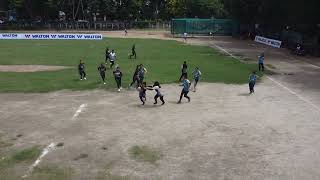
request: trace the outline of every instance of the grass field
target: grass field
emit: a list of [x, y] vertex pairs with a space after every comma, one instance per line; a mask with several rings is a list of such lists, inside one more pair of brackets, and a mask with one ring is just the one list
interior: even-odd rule
[[[146, 82], [151, 83], [156, 80], [162, 83], [171, 83], [176, 82], [180, 75], [180, 66], [184, 60], [188, 61], [190, 75], [195, 66], [199, 66], [203, 74], [202, 81], [209, 82], [235, 83], [237, 84], [246, 83], [249, 73], [256, 68], [255, 65], [244, 64], [233, 59], [222, 55], [209, 47], [193, 46], [174, 41], [170, 41], [149, 39], [132, 39], [106, 38], [101, 41], [60, 41], [48, 40], [34, 41], [12, 40], [2, 40], [0, 44], [0, 65], [53, 65], [70, 66], [70, 69], [63, 70], [52, 72], [36, 72], [30, 73], [4, 72], [0, 72], [0, 92], [46, 92], [64, 89], [79, 90], [99, 88], [110, 89], [116, 86], [110, 68], [107, 72], [107, 85], [102, 85], [100, 79], [97, 69], [98, 64], [105, 61], [104, 52], [105, 48], [115, 49], [117, 53], [117, 62], [120, 66], [124, 74], [123, 81], [123, 86], [126, 88], [131, 81], [133, 72], [137, 64], [143, 63], [147, 69]], [[79, 81], [77, 66], [79, 59], [83, 59], [86, 64], [87, 81]], [[128, 54], [131, 53], [131, 46], [135, 43], [139, 59], [135, 60], [128, 59]]]

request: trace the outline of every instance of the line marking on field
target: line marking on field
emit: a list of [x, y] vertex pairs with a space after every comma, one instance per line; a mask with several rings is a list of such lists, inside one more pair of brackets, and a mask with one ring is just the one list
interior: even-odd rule
[[229, 52], [225, 49], [213, 43], [214, 46], [218, 49], [224, 52], [230, 56], [242, 62], [242, 60], [238, 57], [235, 56]]
[[[320, 108], [316, 105], [307, 99], [295, 92], [278, 81], [274, 79], [267, 75], [265, 75], [266, 77], [274, 83], [286, 90], [297, 97], [298, 98], [308, 104], [314, 108], [318, 111], [320, 112]], [[215, 47], [229, 55], [234, 58], [240, 61], [241, 61], [241, 59], [235, 56], [229, 52], [225, 49], [215, 44], [213, 44]], [[308, 64], [310, 64], [309, 62]]]
[[320, 112], [320, 108], [310, 101], [298, 94], [290, 89], [279, 82], [275, 80], [269, 76], [266, 76], [267, 78], [275, 83], [279, 86], [288, 91], [292, 94], [299, 98], [301, 100], [307, 103], [316, 109]]
[[81, 104], [73, 116], [72, 119], [73, 121], [76, 117], [80, 116], [79, 115], [87, 105], [88, 104]]
[[29, 169], [26, 174], [22, 176], [22, 178], [26, 178], [27, 177], [33, 172], [34, 168], [38, 166], [42, 160], [47, 154], [55, 149], [56, 145], [55, 143], [53, 143], [49, 144], [46, 148], [44, 148], [41, 154], [37, 159], [29, 168]]

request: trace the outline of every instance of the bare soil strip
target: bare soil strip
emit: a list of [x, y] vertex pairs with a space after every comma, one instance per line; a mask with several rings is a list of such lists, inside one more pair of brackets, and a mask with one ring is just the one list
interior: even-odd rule
[[57, 66], [39, 65], [0, 65], [0, 72], [32, 72], [49, 71], [56, 71], [66, 69], [71, 67], [61, 66]]

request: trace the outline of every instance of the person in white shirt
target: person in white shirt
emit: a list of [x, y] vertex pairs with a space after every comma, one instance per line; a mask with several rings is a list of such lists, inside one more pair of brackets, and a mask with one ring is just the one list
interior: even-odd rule
[[187, 42], [187, 38], [188, 34], [186, 32], [183, 34], [184, 42]]
[[109, 57], [110, 59], [110, 68], [112, 68], [115, 62], [116, 58], [116, 54], [114, 50], [112, 50], [109, 56], [111, 57]]
[[155, 106], [157, 104], [157, 100], [159, 97], [162, 102], [161, 106], [162, 105], [166, 104], [165, 103], [164, 98], [164, 96], [161, 92], [161, 88], [160, 83], [156, 81], [152, 87], [151, 89], [149, 86], [148, 90], [155, 90], [156, 92], [156, 94], [154, 98], [155, 102], [154, 103]]

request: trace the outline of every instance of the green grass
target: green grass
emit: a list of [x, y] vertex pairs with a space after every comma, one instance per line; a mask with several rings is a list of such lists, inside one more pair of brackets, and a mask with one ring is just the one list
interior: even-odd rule
[[8, 157], [4, 157], [4, 159], [0, 160], [0, 171], [3, 169], [9, 168], [15, 165], [16, 164], [24, 162], [29, 162], [34, 160], [40, 155], [41, 151], [41, 149], [37, 146], [33, 146], [35, 147], [28, 148], [14, 153], [10, 156]]
[[129, 149], [129, 153], [132, 158], [137, 160], [142, 161], [148, 162], [153, 164], [157, 163], [155, 162], [161, 158], [161, 154], [158, 152], [149, 148], [150, 147], [144, 146], [133, 146], [133, 147]]
[[[146, 82], [151, 83], [156, 80], [162, 83], [175, 83], [180, 75], [180, 67], [184, 60], [187, 60], [189, 67], [189, 75], [197, 65], [203, 73], [202, 81], [209, 82], [234, 83], [239, 84], [246, 83], [248, 76], [252, 70], [256, 69], [256, 65], [245, 64], [226, 56], [224, 56], [209, 47], [193, 46], [174, 41], [170, 41], [149, 39], [134, 39], [106, 38], [101, 41], [40, 40], [1, 40], [0, 45], [0, 65], [7, 65], [31, 64], [44, 65], [56, 65], [69, 66], [74, 68], [53, 72], [16, 73], [12, 72], [0, 72], [0, 92], [46, 92], [64, 89], [77, 90], [100, 88], [104, 89], [115, 88], [116, 85], [110, 69], [107, 73], [107, 85], [102, 85], [97, 70], [98, 63], [104, 62], [104, 51], [107, 46], [112, 49], [116, 50], [118, 58], [117, 62], [120, 66], [124, 74], [123, 81], [123, 86], [127, 86], [131, 82], [134, 69], [137, 64], [143, 63], [148, 70], [146, 77]], [[79, 81], [78, 77], [77, 66], [79, 59], [83, 59], [86, 64], [87, 81]], [[131, 46], [135, 43], [138, 56], [138, 60], [129, 60], [128, 55], [131, 51]]]
[[29, 148], [16, 152], [9, 156], [1, 158], [0, 161], [0, 180], [4, 179], [6, 180], [10, 180], [19, 179], [21, 178], [17, 178], [13, 169], [14, 168], [22, 163], [30, 163], [35, 160], [40, 155], [41, 151], [39, 147], [38, 146], [34, 146], [34, 147]]
[[[41, 150], [38, 146], [34, 146], [34, 147], [29, 148], [16, 152], [11, 155], [0, 160], [0, 180], [18, 180], [22, 179], [21, 177], [25, 172], [17, 172], [16, 173], [15, 168], [20, 166], [21, 165], [26, 166], [30, 166], [33, 161], [35, 161], [40, 154]], [[73, 172], [70, 168], [66, 168], [62, 169], [63, 168], [44, 166], [46, 167], [39, 167], [35, 168], [33, 172], [28, 176], [23, 179], [28, 180], [66, 180], [71, 179]]]

